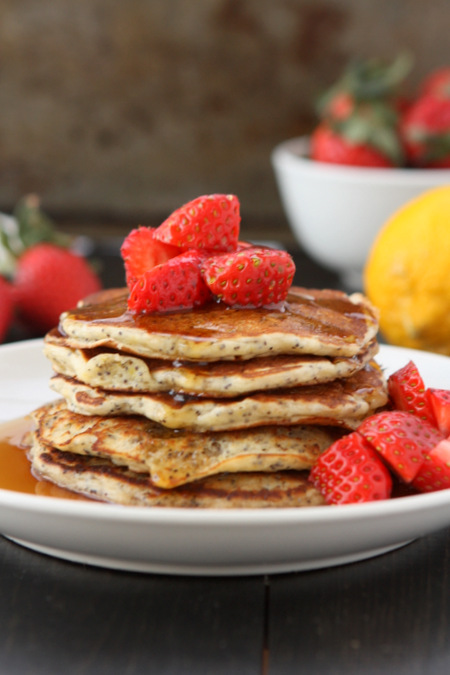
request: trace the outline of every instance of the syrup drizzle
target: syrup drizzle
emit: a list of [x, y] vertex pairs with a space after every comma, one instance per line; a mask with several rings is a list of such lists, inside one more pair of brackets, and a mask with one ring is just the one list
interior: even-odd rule
[[36, 478], [31, 471], [31, 466], [26, 454], [26, 450], [23, 440], [25, 435], [32, 427], [31, 418], [25, 417], [0, 424], [0, 489], [4, 489], [22, 493], [58, 498], [86, 500], [84, 497], [65, 489], [59, 487], [45, 480]]

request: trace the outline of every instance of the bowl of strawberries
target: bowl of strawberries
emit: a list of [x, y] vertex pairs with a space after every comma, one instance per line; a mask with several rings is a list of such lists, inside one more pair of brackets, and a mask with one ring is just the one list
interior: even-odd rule
[[450, 184], [450, 68], [441, 68], [424, 79], [415, 95], [408, 98], [403, 93], [404, 84], [411, 67], [410, 59], [404, 54], [392, 63], [386, 64], [373, 60], [356, 63], [347, 69], [342, 78], [323, 96], [318, 105], [318, 122], [311, 135], [287, 140], [279, 144], [272, 153], [272, 162], [281, 200], [289, 223], [300, 245], [313, 259], [339, 275], [344, 285], [352, 289], [361, 289], [361, 273], [373, 242], [379, 230], [392, 214], [416, 196], [436, 186]]

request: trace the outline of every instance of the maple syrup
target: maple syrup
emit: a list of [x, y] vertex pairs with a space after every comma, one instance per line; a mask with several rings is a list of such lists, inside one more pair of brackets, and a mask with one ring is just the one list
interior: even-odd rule
[[0, 488], [12, 491], [43, 496], [85, 500], [86, 498], [59, 487], [45, 480], [36, 478], [31, 471], [31, 465], [26, 455], [26, 450], [23, 440], [25, 435], [32, 427], [32, 421], [30, 417], [25, 417], [0, 424]]
[[294, 333], [300, 337], [320, 336], [322, 340], [326, 338], [332, 343], [344, 341], [348, 345], [366, 338], [368, 326], [375, 327], [376, 320], [371, 310], [362, 303], [357, 304], [342, 291], [326, 290], [322, 291], [292, 287], [283, 306], [257, 308], [229, 306], [213, 300], [201, 306], [182, 311], [135, 314], [127, 309], [128, 289], [106, 289], [86, 298], [82, 304], [62, 315], [59, 330], [62, 335], [66, 335], [66, 327], [77, 338], [80, 331], [84, 335], [84, 327], [97, 328], [112, 326], [121, 331], [139, 329], [141, 336], [146, 333], [166, 336], [177, 335], [199, 343], [220, 339], [257, 336], [273, 332]]

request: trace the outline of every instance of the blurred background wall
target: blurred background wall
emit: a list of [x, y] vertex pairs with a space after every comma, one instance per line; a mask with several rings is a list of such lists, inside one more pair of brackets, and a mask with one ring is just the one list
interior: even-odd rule
[[234, 192], [240, 197], [243, 215], [261, 221], [261, 229], [278, 217], [284, 221], [270, 162], [271, 149], [283, 139], [310, 132], [315, 122], [314, 99], [339, 76], [344, 66], [355, 56], [383, 56], [390, 59], [406, 48], [416, 56], [411, 86], [433, 68], [449, 63], [449, 0], [76, 0], [0, 0], [0, 209], [9, 210], [24, 193], [39, 193], [45, 209], [61, 219], [135, 222], [157, 218], [197, 195], [210, 192]]

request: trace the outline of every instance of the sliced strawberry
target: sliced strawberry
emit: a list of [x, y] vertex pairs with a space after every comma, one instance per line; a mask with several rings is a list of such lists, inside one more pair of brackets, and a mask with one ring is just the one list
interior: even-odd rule
[[133, 286], [137, 279], [150, 269], [157, 265], [161, 264], [180, 253], [178, 248], [161, 242], [155, 238], [155, 228], [145, 227], [140, 227], [131, 231], [124, 241], [121, 247], [121, 254], [124, 262], [126, 277], [126, 282], [129, 288]]
[[388, 379], [388, 388], [390, 396], [394, 404], [397, 409], [406, 411], [417, 416], [433, 425], [436, 424], [435, 416], [422, 378], [416, 366], [413, 361], [409, 361], [406, 365], [392, 374]]
[[359, 503], [389, 498], [392, 490], [392, 479], [387, 469], [377, 454], [368, 442], [357, 432], [353, 432], [336, 441], [326, 450], [322, 453], [310, 472], [309, 479], [322, 494], [328, 504]]
[[422, 466], [413, 482], [414, 487], [422, 492], [426, 492], [442, 490], [450, 487], [450, 439], [445, 439], [441, 441], [425, 455], [425, 460]]
[[438, 429], [446, 436], [450, 436], [450, 390], [427, 388], [427, 397], [432, 409], [433, 413]]
[[236, 195], [214, 194], [198, 197], [176, 210], [157, 228], [155, 236], [159, 241], [176, 246], [184, 250], [193, 249], [204, 249], [212, 251], [234, 251], [237, 247], [240, 223], [240, 205]]
[[217, 298], [229, 305], [260, 307], [266, 305], [279, 302], [284, 300], [292, 283], [295, 271], [295, 265], [290, 255], [284, 251], [260, 247], [247, 247], [234, 252], [207, 258], [203, 264], [202, 271], [206, 284]]
[[420, 420], [417, 416], [405, 411], [389, 411], [375, 414], [368, 418], [358, 427], [358, 431], [374, 448], [397, 475], [406, 482], [411, 482], [415, 477], [424, 461], [424, 454], [435, 446], [442, 438], [442, 434], [427, 422]]
[[200, 265], [203, 257], [199, 252], [191, 251], [182, 253], [162, 264], [157, 265], [143, 274], [135, 283], [132, 288], [128, 300], [128, 307], [132, 312], [141, 313], [164, 312], [174, 310], [190, 308], [204, 304], [212, 296], [204, 282], [200, 272]]

